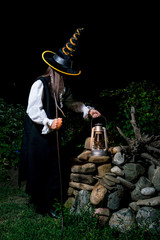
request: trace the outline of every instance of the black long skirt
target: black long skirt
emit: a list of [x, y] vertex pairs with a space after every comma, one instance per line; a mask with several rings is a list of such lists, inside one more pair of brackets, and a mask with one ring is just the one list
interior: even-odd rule
[[57, 155], [56, 132], [53, 132], [46, 135], [41, 135], [42, 126], [35, 123], [30, 119], [27, 114], [25, 121], [24, 128], [24, 133], [22, 142], [21, 155], [19, 166], [19, 186], [21, 183], [21, 181], [26, 180], [26, 193], [32, 196], [32, 200], [39, 210], [45, 212], [54, 203], [54, 199], [59, 199], [60, 195], [59, 171]]

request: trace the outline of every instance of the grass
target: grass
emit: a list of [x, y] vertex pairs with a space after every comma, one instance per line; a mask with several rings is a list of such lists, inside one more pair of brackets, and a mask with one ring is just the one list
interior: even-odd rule
[[[5, 240], [57, 240], [61, 239], [61, 218], [57, 220], [53, 219], [48, 216], [44, 217], [36, 213], [32, 205], [27, 203], [29, 199], [23, 190], [20, 190], [14, 186], [7, 185], [1, 185], [0, 198], [0, 239]], [[95, 217], [92, 217], [90, 213], [85, 213], [81, 215], [76, 216], [70, 215], [68, 208], [64, 208], [64, 219], [63, 240], [112, 240], [117, 239], [122, 240], [134, 240], [136, 239], [141, 240], [145, 239], [147, 240], [151, 239], [154, 240], [159, 239], [159, 237], [143, 230], [138, 228], [132, 229], [131, 231], [124, 233], [120, 233], [116, 230], [112, 230], [107, 223], [105, 227], [101, 227]]]

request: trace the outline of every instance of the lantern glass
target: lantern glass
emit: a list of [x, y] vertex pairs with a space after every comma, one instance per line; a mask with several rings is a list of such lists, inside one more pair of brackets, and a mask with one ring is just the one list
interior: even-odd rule
[[99, 156], [103, 156], [106, 155], [107, 145], [107, 139], [106, 130], [101, 123], [96, 124], [92, 129], [91, 140], [91, 155]]
[[95, 129], [94, 134], [94, 140], [93, 149], [104, 149], [105, 147], [104, 136], [103, 131], [96, 131]]

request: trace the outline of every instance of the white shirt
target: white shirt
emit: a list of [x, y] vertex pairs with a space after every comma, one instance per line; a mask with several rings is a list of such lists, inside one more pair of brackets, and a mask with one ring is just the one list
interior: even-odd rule
[[[50, 125], [51, 125], [54, 120], [55, 119], [48, 119], [45, 111], [43, 108], [44, 87], [41, 80], [38, 80], [32, 85], [29, 96], [27, 109], [26, 112], [32, 120], [34, 122], [38, 124], [44, 125], [43, 129], [42, 130], [42, 134], [47, 134], [54, 130], [52, 130], [47, 126]], [[81, 108], [80, 112], [83, 112], [83, 117], [86, 118], [91, 107], [88, 107], [83, 104]]]

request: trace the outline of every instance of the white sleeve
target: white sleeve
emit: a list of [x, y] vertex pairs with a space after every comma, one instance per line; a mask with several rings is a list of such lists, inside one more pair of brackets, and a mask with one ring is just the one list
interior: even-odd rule
[[88, 118], [89, 109], [90, 110], [95, 108], [88, 106], [85, 106], [84, 103], [82, 107], [83, 117], [84, 119]]
[[38, 124], [44, 125], [43, 129], [42, 130], [42, 134], [46, 134], [52, 131], [48, 126], [47, 124], [51, 125], [54, 119], [48, 119], [45, 111], [43, 108], [43, 99], [44, 95], [43, 88], [44, 90], [43, 84], [41, 80], [37, 80], [32, 86], [30, 92], [28, 102], [27, 111], [26, 111], [29, 116], [32, 120], [34, 122]]
[[82, 112], [83, 114], [83, 118], [85, 118], [83, 119], [88, 118], [88, 113], [90, 109], [94, 109], [93, 107], [87, 106], [82, 102], [78, 101], [75, 101], [73, 98], [71, 91], [71, 89], [69, 88], [66, 94], [67, 95], [65, 99], [65, 102], [64, 103], [67, 108], [73, 110], [75, 112]]

